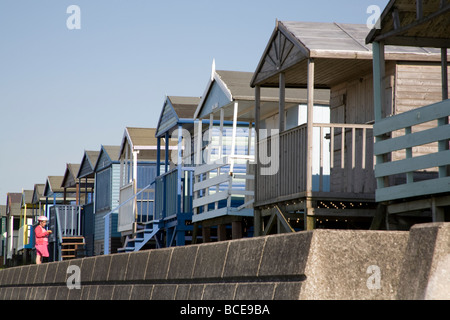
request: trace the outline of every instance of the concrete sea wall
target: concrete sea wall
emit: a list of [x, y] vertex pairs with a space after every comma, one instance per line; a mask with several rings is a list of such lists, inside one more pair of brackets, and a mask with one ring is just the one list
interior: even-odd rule
[[450, 299], [450, 223], [434, 223], [414, 226], [409, 232], [398, 231], [319, 230], [189, 246], [94, 257], [4, 269], [0, 271], [0, 299], [7, 300], [94, 300], [135, 300], [139, 299], [152, 300], [258, 300], [339, 299]]

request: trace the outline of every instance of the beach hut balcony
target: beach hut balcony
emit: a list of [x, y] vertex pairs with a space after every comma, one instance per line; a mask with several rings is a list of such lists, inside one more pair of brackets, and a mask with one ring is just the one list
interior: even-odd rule
[[195, 168], [194, 196], [193, 204], [194, 212], [192, 222], [198, 222], [223, 216], [253, 216], [254, 188], [254, 167], [250, 163], [254, 161], [254, 156], [250, 155], [229, 155], [220, 158], [209, 164], [202, 165]]
[[[313, 142], [310, 151], [307, 147], [308, 126], [304, 124], [260, 140], [258, 147], [258, 155], [255, 206], [261, 206], [308, 197], [314, 197], [342, 199], [373, 199], [376, 186], [373, 169], [373, 125], [367, 124], [312, 123]], [[307, 156], [312, 156], [309, 169], [307, 165]]]
[[120, 201], [121, 205], [118, 211], [118, 231], [133, 230], [133, 223], [139, 223], [144, 224], [152, 221], [154, 217], [155, 195], [154, 183], [142, 188], [138, 188], [136, 189], [134, 180], [130, 183], [120, 188]]
[[165, 220], [175, 218], [181, 214], [186, 215], [186, 219], [190, 219], [192, 212], [193, 179], [194, 167], [176, 167], [157, 177], [155, 182], [156, 198], [154, 220]]
[[436, 195], [450, 192], [450, 176], [449, 172], [450, 160], [449, 142], [450, 136], [450, 126], [447, 121], [450, 114], [450, 101], [449, 99], [379, 120], [374, 124], [374, 133], [376, 140], [374, 147], [374, 151], [377, 161], [375, 168], [375, 176], [377, 180], [376, 201], [382, 202], [429, 195]]

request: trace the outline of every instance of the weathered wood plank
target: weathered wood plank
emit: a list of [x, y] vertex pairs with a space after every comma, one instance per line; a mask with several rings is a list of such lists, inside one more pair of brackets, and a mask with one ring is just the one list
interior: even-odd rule
[[380, 188], [376, 189], [376, 201], [381, 202], [388, 201], [396, 199], [400, 199], [419, 196], [437, 194], [442, 193], [450, 191], [450, 177], [444, 177], [446, 178], [434, 179], [426, 180], [412, 183], [399, 185], [390, 187]]
[[380, 155], [385, 154], [393, 151], [405, 149], [430, 143], [435, 142], [439, 139], [439, 140], [443, 140], [450, 139], [450, 125], [444, 125], [435, 128], [406, 135], [395, 138], [390, 139], [381, 141], [375, 143], [374, 148], [374, 155]]
[[398, 174], [411, 172], [424, 169], [442, 166], [445, 165], [450, 165], [450, 151], [448, 150], [443, 152], [427, 154], [422, 156], [405, 159], [392, 162], [388, 162], [376, 165], [375, 170], [375, 178]]
[[445, 100], [439, 102], [406, 112], [399, 114], [394, 117], [390, 117], [382, 119], [376, 122], [374, 126], [374, 135], [377, 136], [393, 131], [435, 120], [443, 117], [450, 116], [450, 100]]
[[207, 179], [203, 181], [197, 182], [194, 185], [194, 192], [199, 190], [207, 188], [218, 185], [222, 183], [228, 182], [231, 177], [226, 173], [227, 174], [221, 174], [215, 177]]
[[219, 192], [217, 193], [193, 200], [193, 206], [194, 208], [209, 204], [210, 203], [214, 203], [214, 202], [223, 200], [228, 198], [229, 194], [227, 189], [226, 191]]

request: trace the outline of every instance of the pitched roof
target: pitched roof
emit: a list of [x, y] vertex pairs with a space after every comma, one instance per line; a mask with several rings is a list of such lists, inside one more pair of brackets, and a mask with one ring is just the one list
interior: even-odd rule
[[156, 129], [154, 128], [145, 128], [127, 127], [125, 129], [119, 154], [122, 154], [125, 142], [126, 141], [137, 150], [139, 147], [156, 146], [157, 144], [157, 138], [155, 137]]
[[119, 158], [120, 146], [102, 146], [104, 150], [108, 155], [112, 161], [117, 161]]
[[76, 186], [77, 172], [78, 174], [80, 168], [80, 164], [66, 164], [66, 169], [62, 183], [61, 182], [61, 187], [66, 187], [66, 188], [70, 187], [74, 187]]
[[33, 196], [33, 204], [35, 204], [39, 203], [40, 200], [43, 200], [44, 196], [43, 197], [44, 193], [45, 184], [36, 184], [34, 185]]
[[450, 41], [450, 4], [448, 1], [434, 0], [421, 1], [419, 8], [415, 3], [410, 0], [391, 0], [385, 8], [379, 20], [379, 27], [371, 30], [366, 39], [367, 44], [376, 41], [384, 41], [385, 44], [389, 44], [415, 46], [425, 46], [441, 48], [441, 47], [448, 48]]
[[25, 204], [32, 204], [33, 196], [33, 194], [34, 190], [23, 190], [22, 195], [21, 201], [22, 207]]
[[93, 178], [94, 173], [94, 169], [100, 153], [100, 151], [85, 151], [85, 152], [82, 159], [79, 170], [77, 174], [77, 178]]
[[61, 186], [64, 177], [62, 176], [48, 176], [46, 182], [44, 190], [44, 196], [50, 196], [54, 193], [60, 193], [64, 192], [64, 190]]
[[[246, 101], [253, 102], [255, 99], [255, 90], [250, 84], [253, 76], [252, 72], [213, 70], [212, 75], [201, 101], [198, 106], [194, 116], [196, 118], [203, 117], [208, 114], [210, 110], [205, 111], [206, 107], [205, 105], [210, 95], [213, 95], [212, 89], [215, 84], [220, 88], [227, 99], [222, 99], [214, 109], [215, 110], [228, 105], [234, 101]], [[306, 89], [295, 90], [287, 89], [285, 93], [285, 101], [289, 103], [298, 104], [307, 103], [307, 93]], [[275, 88], [261, 88], [261, 102], [279, 102], [279, 89]], [[317, 104], [329, 104], [329, 90], [316, 89], [315, 92], [315, 100]], [[249, 120], [252, 118], [247, 116], [246, 119]]]
[[193, 119], [194, 114], [197, 106], [200, 101], [200, 97], [173, 96], [168, 96], [168, 98], [172, 104], [173, 108], [177, 115], [179, 119]]
[[98, 158], [94, 167], [95, 172], [96, 171], [102, 169], [108, 166], [112, 163], [118, 163], [119, 161], [119, 156], [120, 146], [101, 145], [101, 149]]
[[173, 128], [181, 119], [186, 120], [190, 120], [194, 121], [193, 116], [200, 100], [200, 97], [169, 96], [167, 96], [164, 101], [163, 107], [159, 118], [158, 123], [156, 130], [156, 136], [160, 137], [167, 132]]
[[[322, 23], [314, 22], [278, 21], [259, 63], [251, 82], [253, 86], [257, 85], [268, 86], [278, 86], [278, 73], [285, 72], [286, 87], [305, 87], [307, 80], [307, 61], [312, 58], [316, 62], [315, 71], [315, 86], [326, 88], [347, 76], [351, 77], [361, 72], [372, 68], [372, 45], [366, 43], [365, 39], [369, 30], [365, 24]], [[432, 48], [393, 46], [386, 46], [386, 60], [419, 61], [439, 61], [440, 51]]]

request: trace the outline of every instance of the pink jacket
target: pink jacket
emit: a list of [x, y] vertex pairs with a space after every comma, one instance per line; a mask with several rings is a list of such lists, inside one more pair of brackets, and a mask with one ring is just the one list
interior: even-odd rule
[[43, 228], [39, 225], [35, 228], [35, 245], [44, 245], [48, 244], [48, 238], [49, 232]]

